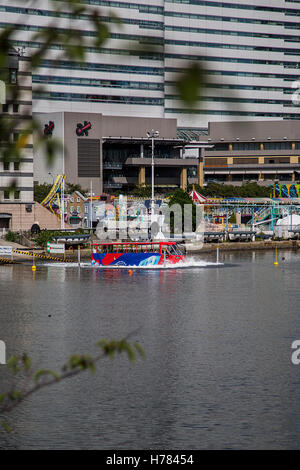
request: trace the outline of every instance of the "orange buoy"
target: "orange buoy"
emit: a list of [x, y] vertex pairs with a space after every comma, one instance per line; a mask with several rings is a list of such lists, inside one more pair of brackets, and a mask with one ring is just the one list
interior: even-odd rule
[[128, 274], [131, 275], [133, 274], [133, 272], [130, 268], [130, 270], [128, 270]]

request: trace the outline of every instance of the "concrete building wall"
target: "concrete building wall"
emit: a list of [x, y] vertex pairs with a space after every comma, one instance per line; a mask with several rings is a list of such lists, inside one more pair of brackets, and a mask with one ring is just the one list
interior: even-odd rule
[[[55, 180], [57, 175], [63, 173], [63, 148], [58, 148], [55, 153], [55, 157], [50, 163], [45, 152], [43, 147], [37, 147], [36, 135], [34, 135], [34, 176], [35, 183], [40, 184], [46, 183], [51, 185]], [[64, 124], [63, 113], [35, 113], [34, 116], [39, 123], [42, 130], [48, 125], [50, 121], [54, 122], [54, 127], [52, 136], [47, 138], [56, 140], [62, 145], [63, 140]]]
[[299, 128], [300, 120], [287, 121], [239, 122], [235, 121], [226, 123], [226, 122], [209, 123], [209, 143], [215, 147], [205, 151], [205, 181], [215, 181], [233, 184], [240, 184], [244, 181], [255, 181], [259, 184], [269, 185], [278, 180], [283, 183], [293, 183], [300, 180], [300, 141]]
[[[9, 230], [16, 231], [24, 230], [25, 231], [30, 230], [35, 221], [39, 225], [41, 229], [58, 230], [61, 228], [61, 223], [60, 219], [38, 203], [36, 202], [32, 204], [16, 204], [4, 203], [0, 204], [0, 220], [1, 218], [1, 214], [6, 214], [11, 216], [9, 220]], [[65, 223], [65, 228], [71, 228], [71, 226]], [[0, 229], [0, 236], [2, 233]]]
[[146, 118], [124, 117], [103, 116], [103, 128], [102, 126], [103, 137], [117, 137], [121, 136], [126, 137], [138, 137], [145, 138], [148, 131], [154, 130], [158, 130], [161, 138], [177, 138], [177, 119]]
[[[40, 147], [35, 147], [34, 166], [34, 180], [39, 183], [52, 183], [56, 178], [57, 174], [66, 173], [66, 182], [74, 184], [80, 184], [83, 189], [89, 190], [92, 183], [92, 189], [95, 194], [101, 194], [103, 191], [103, 171], [102, 142], [105, 137], [128, 138], [144, 139], [145, 145], [151, 146], [151, 141], [147, 137], [147, 132], [153, 129], [159, 131], [159, 139], [177, 139], [177, 123], [176, 119], [153, 118], [143, 118], [116, 116], [106, 116], [96, 113], [78, 113], [66, 112], [62, 113], [39, 113], [34, 115], [39, 121], [42, 128], [51, 121], [55, 124], [52, 137], [47, 138], [58, 139], [65, 149], [58, 150], [51, 166], [47, 164], [46, 156]], [[96, 176], [91, 170], [90, 177], [80, 177], [78, 171], [78, 151], [79, 139], [84, 144], [92, 140], [97, 141], [99, 146], [100, 158], [99, 176]], [[176, 159], [159, 159], [158, 165], [162, 163], [174, 166], [184, 164], [189, 167], [189, 160]], [[81, 135], [79, 138], [76, 133], [77, 125], [85, 122], [91, 123], [91, 127], [88, 131], [88, 135]], [[133, 184], [138, 183], [138, 180], [133, 180]]]
[[253, 137], [255, 140], [260, 142], [267, 141], [300, 140], [300, 120], [292, 120], [288, 121], [284, 121], [280, 122], [276, 121], [252, 122], [242, 122], [238, 121], [222, 122], [213, 122], [209, 123], [209, 138], [211, 138], [212, 142], [219, 142], [221, 138], [227, 141], [236, 141], [237, 137], [241, 141], [251, 141]]
[[[67, 181], [76, 184], [80, 184], [83, 189], [89, 189], [92, 183], [93, 192], [99, 194], [103, 192], [102, 183], [102, 115], [94, 113], [72, 113], [66, 112], [64, 115], [64, 132], [65, 154], [65, 172]], [[86, 142], [90, 139], [95, 139], [99, 141], [100, 163], [100, 176], [95, 178], [91, 172], [90, 177], [78, 177], [78, 137], [76, 134], [77, 123], [84, 123], [84, 121], [90, 122], [92, 127], [88, 131], [88, 136], [79, 137], [82, 139]]]

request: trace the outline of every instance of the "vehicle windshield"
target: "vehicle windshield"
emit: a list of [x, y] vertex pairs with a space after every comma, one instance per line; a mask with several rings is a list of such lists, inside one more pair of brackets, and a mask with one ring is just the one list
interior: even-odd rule
[[182, 256], [183, 254], [180, 249], [177, 245], [174, 245], [174, 249], [176, 253], [178, 256]]
[[168, 245], [164, 248], [166, 248], [167, 253], [174, 256], [174, 255], [177, 256], [182, 256], [182, 254], [179, 248], [175, 245]]

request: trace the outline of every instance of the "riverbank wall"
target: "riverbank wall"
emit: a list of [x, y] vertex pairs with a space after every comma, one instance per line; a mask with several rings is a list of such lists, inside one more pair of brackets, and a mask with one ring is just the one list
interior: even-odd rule
[[190, 244], [190, 247], [186, 246], [186, 250], [188, 254], [207, 253], [215, 252], [219, 246], [220, 253], [222, 251], [230, 252], [235, 251], [242, 251], [273, 250], [277, 247], [278, 250], [288, 250], [286, 249], [296, 250], [300, 249], [300, 240], [284, 240], [282, 241], [266, 241], [244, 242], [234, 242], [212, 243], [203, 243], [202, 248], [198, 248], [196, 244]]

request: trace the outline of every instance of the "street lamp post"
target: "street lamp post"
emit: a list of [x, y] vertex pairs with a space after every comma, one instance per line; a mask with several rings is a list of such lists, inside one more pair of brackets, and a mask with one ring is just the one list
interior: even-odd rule
[[52, 173], [50, 172], [48, 172], [48, 176], [49, 174], [52, 178], [52, 187], [54, 184], [54, 177]]
[[151, 197], [151, 214], [153, 217], [154, 211], [154, 139], [158, 137], [159, 137], [159, 131], [152, 130], [148, 132], [147, 133], [148, 138], [151, 138], [152, 148], [151, 167], [152, 171], [151, 176], [151, 190], [152, 188]]

